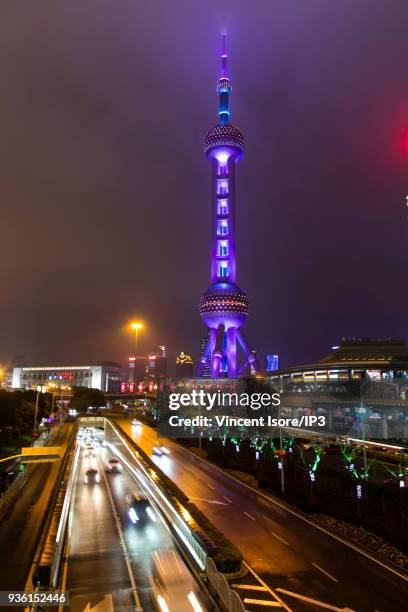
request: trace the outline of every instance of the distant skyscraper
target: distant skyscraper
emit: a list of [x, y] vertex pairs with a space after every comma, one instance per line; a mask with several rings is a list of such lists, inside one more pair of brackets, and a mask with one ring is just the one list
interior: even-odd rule
[[147, 356], [147, 367], [146, 371], [148, 376], [163, 378], [167, 376], [167, 357], [160, 354], [154, 354], [154, 353]]
[[265, 370], [268, 372], [275, 371], [279, 369], [279, 355], [275, 354], [268, 354], [266, 355], [265, 366]]
[[[211, 285], [203, 294], [200, 301], [200, 315], [210, 332], [200, 363], [199, 376], [202, 376], [206, 365], [210, 364], [211, 377], [235, 377], [247, 370], [247, 366], [251, 364], [251, 371], [256, 363], [255, 353], [249, 346], [240, 328], [246, 320], [248, 313], [248, 300], [246, 295], [236, 284], [235, 205], [235, 166], [242, 157], [244, 148], [244, 138], [240, 130], [230, 123], [229, 98], [232, 90], [227, 71], [227, 55], [224, 34], [221, 59], [221, 73], [217, 89], [219, 96], [218, 124], [207, 133], [204, 142], [204, 150], [212, 168], [212, 235], [211, 258]], [[240, 345], [245, 355], [245, 362], [238, 367], [237, 346]]]
[[176, 378], [192, 378], [193, 374], [193, 361], [191, 356], [182, 351], [176, 358]]
[[211, 352], [209, 355], [203, 368], [202, 365], [202, 359], [204, 355], [210, 336], [210, 330], [207, 330], [207, 334], [201, 339], [200, 344], [200, 372], [199, 374], [201, 378], [211, 378], [210, 361], [211, 363]]

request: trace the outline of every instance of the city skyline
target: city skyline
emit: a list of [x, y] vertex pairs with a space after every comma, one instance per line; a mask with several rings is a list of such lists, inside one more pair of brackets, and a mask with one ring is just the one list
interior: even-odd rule
[[[2, 250], [0, 261], [1, 300], [0, 361], [24, 353], [27, 363], [116, 360], [124, 364], [132, 345], [123, 323], [135, 315], [146, 321], [146, 331], [139, 341], [142, 353], [157, 344], [165, 344], [173, 355], [185, 349], [198, 361], [199, 343], [205, 331], [195, 311], [208, 269], [208, 241], [210, 236], [208, 172], [201, 154], [202, 130], [216, 119], [212, 113], [219, 34], [226, 28], [233, 56], [232, 79], [239, 84], [239, 96], [234, 97], [234, 110], [247, 140], [248, 155], [238, 174], [237, 230], [239, 281], [249, 294], [252, 306], [245, 330], [255, 348], [280, 354], [283, 366], [315, 361], [343, 336], [407, 337], [404, 271], [407, 214], [405, 206], [407, 156], [404, 150], [408, 116], [407, 42], [404, 30], [407, 7], [397, 1], [392, 12], [379, 3], [344, 3], [325, 11], [323, 2], [307, 9], [299, 2], [296, 14], [288, 8], [259, 4], [249, 17], [245, 2], [199, 8], [183, 2], [173, 16], [165, 3], [137, 10], [122, 3], [114, 10], [104, 1], [94, 21], [85, 8], [61, 7], [41, 22], [42, 9], [27, 8], [26, 14], [11, 6], [0, 28], [7, 53], [0, 60], [9, 80], [0, 102], [5, 134], [1, 148]], [[375, 27], [364, 27], [368, 10]], [[155, 18], [155, 29], [146, 27]]]

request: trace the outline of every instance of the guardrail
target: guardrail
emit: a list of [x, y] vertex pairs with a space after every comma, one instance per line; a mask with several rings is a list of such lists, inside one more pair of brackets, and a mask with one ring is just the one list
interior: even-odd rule
[[225, 609], [229, 612], [245, 612], [245, 606], [237, 593], [231, 589], [225, 576], [217, 570], [215, 563], [207, 554], [206, 549], [189, 527], [177, 510], [167, 498], [162, 491], [143, 462], [136, 456], [137, 450], [133, 450], [115, 425], [106, 418], [105, 432], [108, 436], [113, 434], [119, 441], [120, 449], [113, 442], [108, 442], [111, 450], [117, 454], [128, 470], [135, 478], [160, 509], [195, 562], [204, 573], [208, 581], [219, 597]]
[[206, 565], [206, 576], [221, 599], [225, 607], [228, 612], [245, 612], [245, 607], [237, 592], [233, 591], [230, 587], [224, 575], [219, 572], [218, 571], [214, 562], [211, 558], [207, 558]]
[[50, 580], [50, 586], [56, 589], [59, 583], [61, 565], [65, 544], [70, 507], [71, 507], [72, 495], [78, 467], [78, 463], [80, 448], [78, 444], [76, 445], [71, 466], [67, 466], [68, 471], [70, 468], [69, 476], [65, 490], [60, 492], [63, 496], [63, 501], [55, 542], [51, 565]]

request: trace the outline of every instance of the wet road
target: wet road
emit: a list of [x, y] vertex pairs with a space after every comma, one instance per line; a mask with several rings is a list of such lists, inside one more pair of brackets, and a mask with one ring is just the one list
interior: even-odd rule
[[[59, 467], [59, 461], [51, 463], [35, 464], [29, 464], [25, 475], [26, 483], [18, 494], [16, 498], [0, 521], [0, 590], [23, 590], [25, 585], [41, 531], [42, 523], [44, 519], [50, 497], [57, 478]], [[65, 446], [71, 424], [54, 425], [50, 445], [57, 446]]]
[[[156, 610], [154, 605], [150, 580], [152, 553], [157, 550], [168, 549], [175, 549], [174, 539], [156, 509], [154, 515], [157, 520], [142, 526], [134, 525], [128, 517], [127, 495], [140, 490], [134, 480], [125, 469], [120, 473], [110, 473], [105, 471], [105, 461], [111, 454], [109, 450], [101, 448], [96, 452], [96, 459], [86, 459], [82, 450], [73, 496], [74, 500], [69, 519], [68, 532], [68, 543], [63, 571], [64, 589], [70, 592], [70, 610], [74, 612], [82, 612], [88, 603], [93, 606], [108, 596], [115, 611], [127, 612], [141, 608], [145, 611]], [[84, 484], [85, 471], [90, 465], [89, 460], [97, 467], [100, 475], [100, 484]], [[202, 593], [202, 603], [206, 599]]]
[[[347, 607], [359, 612], [403, 612], [406, 608], [406, 598], [408, 591], [408, 581], [383, 567], [364, 555], [306, 522], [300, 517], [241, 484], [211, 465], [201, 460], [174, 442], [164, 439], [160, 439], [171, 451], [170, 456], [155, 457], [154, 461], [189, 497], [242, 551], [247, 562], [266, 583], [277, 591], [285, 602], [295, 611], [323, 609], [318, 602], [332, 606], [334, 610], [341, 610]], [[152, 457], [152, 448], [157, 442], [156, 431], [144, 425], [140, 428], [133, 426], [128, 419], [116, 419], [117, 423]], [[305, 603], [305, 596], [317, 600], [315, 604]], [[255, 609], [248, 605], [249, 610]]]

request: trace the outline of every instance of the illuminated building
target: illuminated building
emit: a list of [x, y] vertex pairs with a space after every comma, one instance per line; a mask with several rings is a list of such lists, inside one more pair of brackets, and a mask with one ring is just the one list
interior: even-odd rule
[[161, 378], [166, 377], [167, 371], [167, 357], [163, 355], [153, 354], [147, 355], [147, 367], [146, 371], [148, 377]]
[[125, 377], [125, 372], [119, 364], [107, 362], [98, 365], [68, 366], [48, 366], [26, 367], [17, 367], [13, 368], [12, 388], [17, 389], [37, 389], [37, 386], [55, 385], [56, 389], [67, 390], [73, 387], [84, 387], [96, 389], [106, 392], [115, 392], [120, 391], [121, 382]]
[[176, 358], [176, 378], [192, 378], [193, 374], [193, 361], [191, 356], [187, 354], [182, 351]]
[[[229, 98], [232, 90], [227, 71], [227, 57], [224, 34], [221, 60], [221, 73], [217, 89], [219, 96], [218, 124], [209, 130], [204, 140], [204, 150], [212, 169], [212, 204], [211, 279], [211, 286], [202, 294], [200, 302], [200, 316], [210, 332], [200, 363], [198, 375], [202, 377], [205, 366], [209, 363], [212, 378], [228, 377], [234, 378], [246, 371], [248, 365], [253, 367], [256, 363], [255, 353], [248, 345], [241, 328], [248, 315], [248, 300], [246, 295], [236, 284], [235, 204], [235, 166], [243, 156], [244, 138], [240, 130], [230, 123]], [[242, 348], [245, 358], [244, 363], [238, 367], [238, 345]]]
[[134, 383], [136, 380], [136, 383], [144, 379], [146, 375], [147, 363], [147, 358], [138, 356], [131, 356], [128, 358], [129, 370], [129, 381]]
[[320, 389], [325, 390], [331, 386], [337, 388], [351, 382], [367, 381], [378, 382], [393, 382], [393, 386], [388, 389], [390, 393], [395, 391], [397, 381], [399, 385], [399, 392], [403, 391], [408, 397], [408, 355], [404, 341], [388, 339], [354, 338], [343, 338], [339, 346], [332, 346], [332, 352], [317, 363], [290, 367], [271, 372], [270, 378], [285, 389], [300, 391], [315, 391]]
[[201, 362], [202, 358], [204, 355], [210, 335], [210, 330], [208, 329], [206, 334], [200, 341], [200, 378], [211, 378], [211, 372], [210, 368], [211, 358], [211, 351], [209, 354], [203, 368]]
[[279, 355], [275, 354], [268, 354], [266, 355], [265, 364], [265, 371], [268, 372], [275, 371], [279, 369]]

